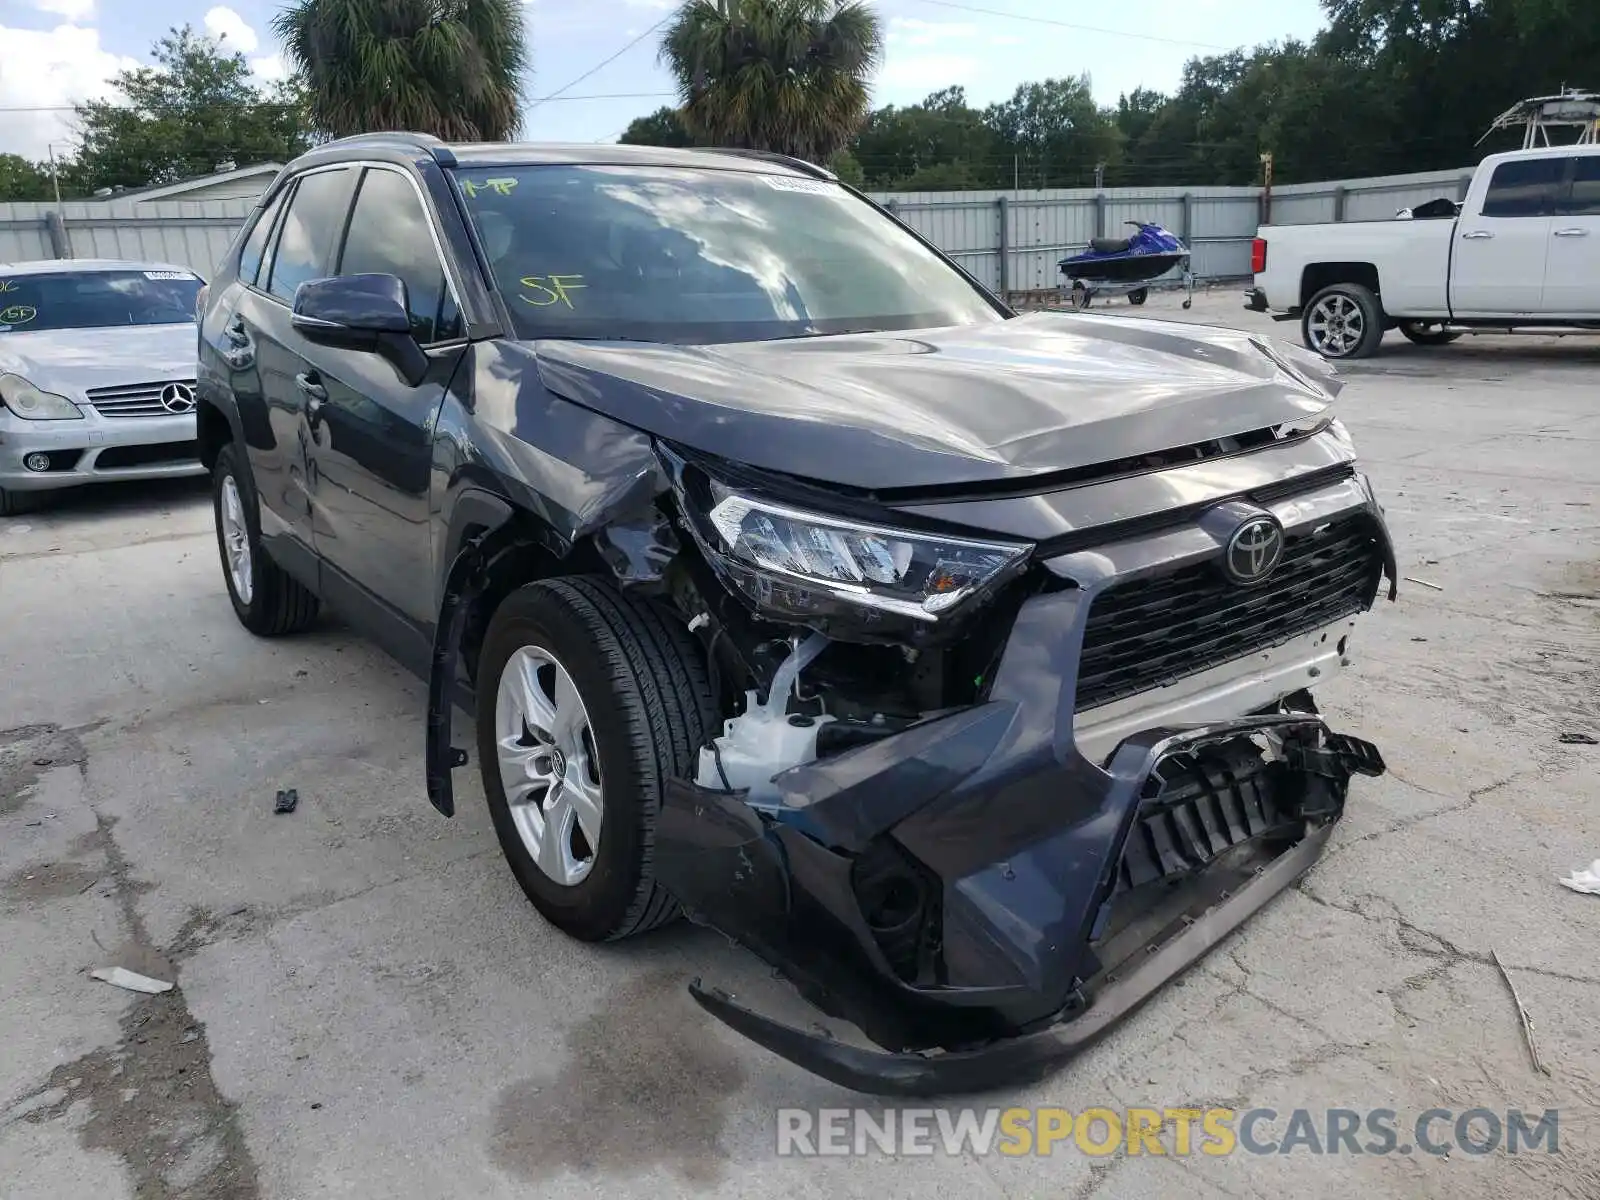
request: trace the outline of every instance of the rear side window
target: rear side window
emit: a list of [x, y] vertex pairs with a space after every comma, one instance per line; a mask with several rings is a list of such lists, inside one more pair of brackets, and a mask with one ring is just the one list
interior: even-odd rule
[[1576, 157], [1573, 161], [1574, 171], [1570, 190], [1563, 194], [1557, 210], [1561, 215], [1588, 216], [1600, 216], [1600, 153]]
[[1536, 217], [1550, 214], [1558, 185], [1564, 176], [1566, 161], [1558, 156], [1537, 159], [1517, 160], [1501, 163], [1495, 168], [1484, 203], [1482, 215], [1486, 217]]
[[355, 176], [352, 169], [340, 168], [307, 175], [301, 179], [287, 210], [278, 239], [267, 291], [291, 303], [298, 284], [327, 275], [333, 251], [344, 226]]
[[267, 241], [289, 189], [285, 188], [277, 195], [262, 213], [247, 237], [241, 253], [238, 275], [242, 281], [254, 285], [257, 280]]
[[413, 333], [422, 345], [461, 337], [461, 317], [451, 294], [424, 208], [408, 178], [393, 170], [372, 168], [365, 171], [357, 195], [338, 271], [342, 275], [373, 273], [395, 275], [405, 283]]

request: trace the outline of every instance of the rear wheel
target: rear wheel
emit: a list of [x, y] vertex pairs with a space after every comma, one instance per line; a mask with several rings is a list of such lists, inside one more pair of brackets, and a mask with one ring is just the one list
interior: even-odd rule
[[1327, 359], [1352, 359], [1368, 357], [1377, 350], [1384, 332], [1383, 315], [1377, 296], [1363, 285], [1352, 283], [1337, 283], [1318, 291], [1306, 306], [1302, 318], [1302, 334], [1305, 345]]
[[678, 906], [653, 878], [654, 828], [668, 778], [691, 775], [698, 752], [718, 723], [703, 656], [685, 628], [649, 603], [636, 601], [597, 579], [573, 577], [532, 583], [507, 596], [490, 620], [479, 665], [477, 740], [483, 786], [502, 851], [524, 893], [547, 920], [578, 940], [602, 942], [644, 932], [678, 916]]
[[223, 447], [213, 470], [214, 514], [223, 573], [230, 600], [238, 618], [248, 631], [264, 637], [282, 636], [303, 630], [315, 620], [320, 605], [316, 596], [270, 560], [260, 544], [258, 507], [253, 483], [234, 446]]
[[1422, 346], [1441, 346], [1455, 341], [1463, 335], [1459, 332], [1446, 331], [1440, 322], [1414, 321], [1400, 321], [1398, 327], [1403, 336], [1413, 343]]

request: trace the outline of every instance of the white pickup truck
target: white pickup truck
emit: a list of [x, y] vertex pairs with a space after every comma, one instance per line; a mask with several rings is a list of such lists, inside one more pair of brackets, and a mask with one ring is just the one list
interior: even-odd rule
[[1482, 160], [1461, 205], [1431, 204], [1397, 219], [1359, 222], [1261, 226], [1252, 248], [1254, 286], [1246, 292], [1246, 307], [1273, 313], [1276, 320], [1300, 319], [1304, 345], [1329, 359], [1353, 359], [1373, 354], [1390, 327], [1420, 345], [1442, 345], [1471, 332], [1600, 330], [1600, 144], [1577, 144], [1497, 153]]

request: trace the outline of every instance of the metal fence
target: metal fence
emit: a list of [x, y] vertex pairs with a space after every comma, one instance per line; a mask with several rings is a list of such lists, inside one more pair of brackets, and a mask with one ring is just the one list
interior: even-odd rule
[[[1091, 237], [1114, 236], [1131, 220], [1156, 221], [1182, 236], [1192, 249], [1192, 269], [1201, 278], [1234, 278], [1249, 274], [1249, 243], [1267, 215], [1267, 200], [1257, 187], [1150, 188], [876, 193], [874, 197], [958, 261], [987, 286], [1007, 294], [1053, 289], [1059, 284], [1058, 260], [1086, 248]], [[47, 258], [130, 258], [171, 262], [208, 276], [254, 201], [246, 198], [208, 201], [107, 201], [0, 204], [0, 262]], [[1270, 200], [1270, 221], [1278, 224], [1389, 219], [1398, 209], [1442, 196], [1461, 199], [1472, 174], [1469, 169], [1275, 187]]]

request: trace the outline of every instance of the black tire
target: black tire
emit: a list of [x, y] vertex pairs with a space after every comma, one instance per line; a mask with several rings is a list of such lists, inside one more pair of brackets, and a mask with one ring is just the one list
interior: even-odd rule
[[1092, 297], [1092, 293], [1088, 286], [1081, 280], [1076, 280], [1071, 287], [1071, 303], [1073, 308], [1081, 310], [1089, 307]]
[[[477, 743], [481, 777], [498, 840], [515, 878], [538, 912], [574, 939], [591, 942], [617, 940], [661, 926], [680, 915], [676, 902], [653, 880], [654, 828], [668, 778], [692, 775], [699, 751], [720, 724], [702, 652], [685, 627], [654, 605], [627, 597], [596, 577], [567, 577], [532, 583], [512, 593], [497, 608], [486, 631], [478, 673]], [[599, 842], [587, 875], [574, 885], [561, 884], [539, 868], [517, 831], [500, 774], [495, 735], [495, 710], [502, 673], [514, 652], [535, 645], [557, 658], [568, 672], [587, 712], [603, 795]]]
[[33, 511], [42, 506], [42, 495], [33, 492], [11, 491], [0, 488], [0, 517], [16, 516]]
[[[219, 554], [225, 586], [238, 619], [245, 628], [260, 637], [280, 637], [302, 631], [314, 622], [319, 612], [319, 598], [271, 560], [260, 542], [258, 502], [249, 470], [242, 463], [234, 445], [221, 449], [212, 472], [213, 504]], [[242, 504], [250, 554], [251, 596], [248, 602], [241, 598], [229, 570], [222, 515], [224, 483], [232, 478]]]
[[1148, 290], [1144, 288], [1140, 288], [1129, 293], [1127, 298], [1130, 304], [1134, 306], [1142, 306], [1146, 301], [1148, 297]]
[[1431, 347], [1447, 345], [1459, 339], [1462, 333], [1429, 328], [1431, 322], [1419, 321], [1400, 321], [1397, 326], [1406, 339], [1419, 346]]
[[[1378, 297], [1369, 289], [1358, 283], [1337, 283], [1319, 290], [1304, 308], [1301, 320], [1302, 340], [1307, 347], [1327, 359], [1338, 361], [1369, 357], [1378, 349], [1384, 332], [1385, 318]], [[1359, 319], [1359, 328], [1351, 328], [1342, 322], [1338, 327], [1341, 332], [1339, 337], [1318, 336], [1315, 325], [1320, 315], [1325, 322], [1330, 318], [1329, 307], [1345, 313], [1355, 312]]]

